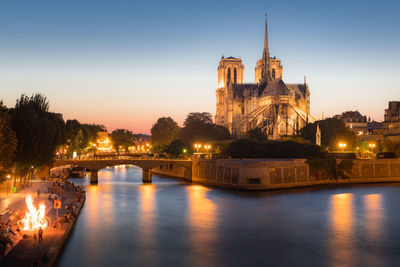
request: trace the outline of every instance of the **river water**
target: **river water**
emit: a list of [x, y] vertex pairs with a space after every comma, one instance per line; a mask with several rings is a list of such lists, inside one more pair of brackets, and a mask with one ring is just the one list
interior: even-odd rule
[[70, 238], [59, 260], [58, 266], [211, 266], [393, 266], [400, 266], [400, 184], [305, 189], [271, 192], [243, 192], [202, 186], [153, 175], [153, 184], [141, 184], [141, 169], [133, 166], [105, 169], [99, 172], [99, 185], [89, 185], [89, 179], [74, 179], [74, 183], [86, 185], [87, 199]]

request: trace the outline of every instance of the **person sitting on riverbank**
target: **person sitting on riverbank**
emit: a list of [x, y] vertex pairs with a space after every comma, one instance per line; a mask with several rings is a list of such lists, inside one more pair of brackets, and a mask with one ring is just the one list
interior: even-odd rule
[[15, 236], [16, 235], [13, 231], [10, 223], [9, 225], [8, 223], [7, 232], [13, 234]]

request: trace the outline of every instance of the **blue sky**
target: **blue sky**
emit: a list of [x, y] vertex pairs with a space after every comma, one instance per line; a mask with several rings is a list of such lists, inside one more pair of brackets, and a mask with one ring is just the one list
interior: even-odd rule
[[311, 113], [319, 119], [322, 113], [328, 116], [355, 109], [376, 120], [381, 120], [389, 100], [400, 100], [400, 86], [398, 77], [400, 72], [400, 1], [173, 1], [17, 1], [0, 1], [0, 97], [7, 106], [13, 106], [21, 93], [41, 92], [48, 97], [53, 111], [63, 113], [65, 119], [76, 118], [81, 121], [105, 124], [111, 130], [117, 128], [127, 128], [137, 132], [147, 132], [159, 116], [170, 116], [181, 123], [190, 111], [206, 111], [215, 114], [215, 92], [217, 85], [217, 66], [222, 55], [241, 57], [245, 66], [245, 82], [254, 82], [254, 68], [257, 60], [262, 55], [265, 9], [268, 8], [270, 54], [281, 59], [284, 69], [283, 78], [285, 82], [302, 82], [305, 74], [309, 83], [311, 94]]

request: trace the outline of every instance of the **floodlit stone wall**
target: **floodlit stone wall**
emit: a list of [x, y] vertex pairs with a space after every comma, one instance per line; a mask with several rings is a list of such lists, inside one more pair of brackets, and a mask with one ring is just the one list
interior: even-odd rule
[[400, 181], [400, 160], [354, 160], [354, 164], [348, 179], [344, 179], [340, 178], [337, 180], [326, 177], [315, 177], [310, 175], [309, 167], [305, 159], [272, 160], [262, 159], [221, 159], [215, 160], [199, 159], [193, 162], [192, 181], [212, 185], [248, 190], [263, 190], [285, 188], [300, 187], [325, 184], [357, 183], [380, 182], [391, 182]]
[[160, 166], [152, 169], [152, 173], [171, 177], [182, 178], [186, 180], [191, 181], [192, 175], [192, 170], [186, 167], [184, 167], [180, 165], [172, 163], [160, 163]]

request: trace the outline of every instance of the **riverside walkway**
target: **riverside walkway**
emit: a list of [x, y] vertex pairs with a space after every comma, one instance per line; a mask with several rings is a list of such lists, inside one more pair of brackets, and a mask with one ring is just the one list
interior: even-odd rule
[[[35, 243], [33, 237], [33, 232], [25, 231], [18, 232], [14, 229], [15, 233], [22, 237], [17, 244], [14, 243], [12, 248], [0, 262], [0, 266], [52, 266], [56, 262], [58, 255], [61, 251], [62, 247], [68, 236], [70, 231], [74, 224], [74, 220], [63, 224], [55, 229], [52, 223], [56, 221], [56, 211], [53, 207], [53, 201], [48, 200], [47, 188], [57, 189], [52, 187], [52, 182], [36, 182], [33, 186], [14, 194], [9, 195], [9, 198], [1, 198], [0, 206], [3, 210], [6, 205], [13, 210], [20, 209], [23, 211], [22, 218], [25, 214], [24, 212], [26, 208], [25, 199], [26, 194], [32, 194], [34, 201], [36, 207], [40, 201], [46, 203], [46, 214], [51, 220], [51, 225], [44, 229], [42, 244]], [[75, 205], [78, 214], [84, 202], [84, 197], [77, 203], [77, 192], [73, 186], [66, 186], [59, 195], [61, 195], [62, 207], [57, 214], [60, 218], [65, 214], [66, 210], [64, 209], [65, 205]], [[37, 188], [42, 192], [39, 199], [37, 197]]]

